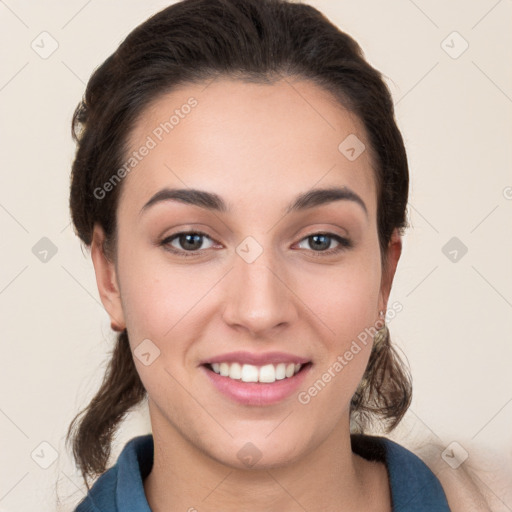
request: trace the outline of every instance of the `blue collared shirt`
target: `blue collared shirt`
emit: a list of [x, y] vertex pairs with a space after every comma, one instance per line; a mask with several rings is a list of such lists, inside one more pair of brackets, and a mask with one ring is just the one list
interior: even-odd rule
[[[439, 480], [420, 458], [402, 446], [384, 437], [364, 435], [351, 435], [353, 452], [369, 460], [382, 460], [386, 465], [389, 477], [393, 507], [393, 512], [450, 512], [446, 497]], [[152, 470], [154, 447], [152, 433], [133, 438], [126, 443], [115, 465], [100, 476], [94, 484], [85, 498], [77, 507], [74, 512], [151, 512], [144, 492], [143, 481]]]

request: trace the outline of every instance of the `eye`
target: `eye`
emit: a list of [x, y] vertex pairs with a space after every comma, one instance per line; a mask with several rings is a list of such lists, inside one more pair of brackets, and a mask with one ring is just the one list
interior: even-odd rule
[[[180, 232], [170, 236], [161, 241], [160, 244], [170, 251], [185, 256], [194, 256], [197, 252], [204, 248], [202, 246], [204, 238], [206, 238], [213, 242], [211, 238], [206, 233], [195, 231], [191, 231], [189, 232]], [[177, 242], [178, 247], [172, 243], [173, 242]]]
[[[176, 233], [162, 240], [159, 244], [169, 251], [183, 257], [195, 256], [204, 249], [210, 248], [214, 245], [212, 239], [205, 233], [198, 231], [190, 231]], [[299, 245], [306, 241], [312, 249], [314, 256], [327, 256], [336, 254], [352, 247], [352, 242], [348, 239], [332, 233], [314, 233], [302, 239]], [[204, 238], [212, 241], [211, 245], [205, 248], [203, 245]], [[329, 248], [334, 240], [338, 245], [333, 248]]]
[[[350, 248], [353, 246], [352, 242], [348, 239], [332, 233], [315, 233], [304, 238], [300, 243], [305, 243], [302, 241], [306, 241], [310, 247], [313, 247], [313, 252], [319, 253], [314, 256], [322, 256], [335, 254]], [[334, 239], [338, 245], [334, 248], [328, 249]]]

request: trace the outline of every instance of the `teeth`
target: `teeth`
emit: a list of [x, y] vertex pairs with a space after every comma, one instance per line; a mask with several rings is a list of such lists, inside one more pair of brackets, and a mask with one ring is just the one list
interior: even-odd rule
[[229, 378], [237, 380], [241, 379], [241, 370], [242, 368], [240, 364], [235, 362], [230, 365], [229, 370]]
[[277, 380], [281, 380], [285, 378], [286, 376], [286, 365], [283, 363], [279, 363], [275, 368], [275, 379]]
[[[257, 367], [256, 366], [244, 364], [242, 367], [241, 376], [241, 380], [245, 382], [258, 382], [259, 376], [259, 371]], [[231, 376], [231, 371], [230, 373], [230, 378]]]
[[260, 367], [249, 364], [231, 363], [223, 362], [221, 363], [212, 363], [211, 366], [214, 372], [220, 375], [245, 382], [251, 382], [272, 383], [276, 381], [291, 377], [299, 371], [302, 365], [291, 363], [268, 364]]
[[276, 368], [271, 364], [266, 364], [268, 365], [262, 366], [259, 370], [259, 382], [271, 383], [275, 381], [277, 378], [276, 372]]

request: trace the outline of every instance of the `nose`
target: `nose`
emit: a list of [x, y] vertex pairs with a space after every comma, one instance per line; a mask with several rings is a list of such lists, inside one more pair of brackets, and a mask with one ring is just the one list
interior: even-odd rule
[[278, 265], [276, 259], [271, 250], [264, 250], [255, 261], [249, 262], [235, 252], [234, 267], [227, 277], [229, 279], [223, 316], [224, 321], [233, 328], [248, 331], [251, 335], [264, 337], [272, 335], [276, 329], [289, 325], [298, 317], [297, 304], [297, 298], [290, 285], [284, 265]]

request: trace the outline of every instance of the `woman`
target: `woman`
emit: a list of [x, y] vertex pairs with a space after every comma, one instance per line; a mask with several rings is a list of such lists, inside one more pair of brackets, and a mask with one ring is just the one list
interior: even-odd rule
[[[394, 118], [392, 100], [380, 74], [365, 61], [358, 45], [311, 6], [276, 0], [185, 0], [168, 7], [135, 29], [91, 77], [83, 100], [74, 113], [73, 128], [78, 147], [72, 170], [70, 205], [76, 233], [91, 250], [99, 293], [118, 338], [103, 384], [91, 403], [71, 424], [68, 435], [84, 479], [101, 475], [76, 511], [281, 510], [449, 511], [446, 495], [434, 473], [414, 454], [385, 437], [364, 434], [375, 422], [390, 431], [400, 422], [411, 401], [411, 378], [391, 345], [385, 314], [401, 305], [387, 304], [405, 230], [409, 180], [406, 152]], [[114, 467], [106, 470], [113, 435], [127, 412], [147, 398], [153, 434], [136, 437], [126, 444]]]

